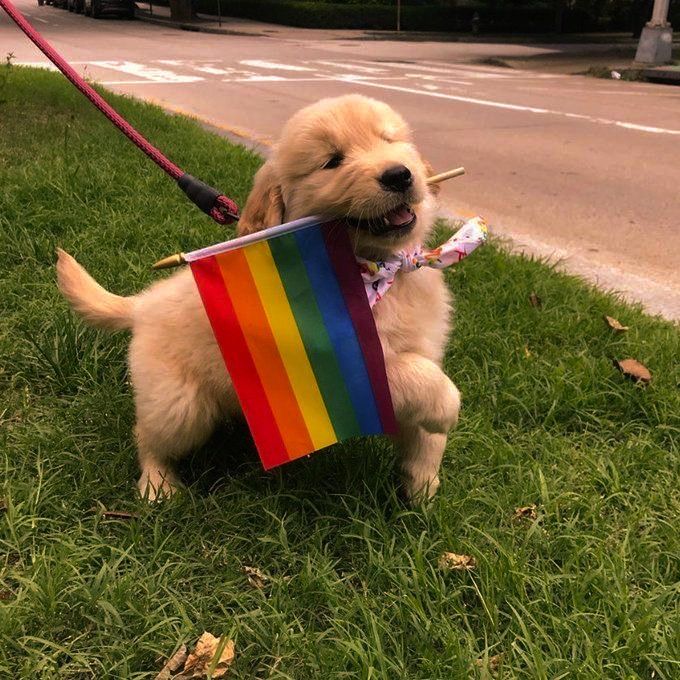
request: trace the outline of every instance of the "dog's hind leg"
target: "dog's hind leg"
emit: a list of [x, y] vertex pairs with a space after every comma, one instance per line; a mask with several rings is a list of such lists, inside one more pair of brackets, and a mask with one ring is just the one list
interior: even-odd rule
[[147, 354], [141, 367], [131, 360], [132, 379], [135, 395], [137, 420], [135, 429], [141, 475], [138, 484], [140, 494], [152, 501], [162, 495], [167, 497], [177, 488], [178, 482], [173, 469], [176, 462], [191, 451], [201, 446], [210, 436], [223, 412], [211, 389], [181, 370], [177, 365], [157, 357], [152, 358]]
[[400, 427], [400, 432], [396, 440], [400, 455], [399, 465], [401, 470], [403, 488], [407, 497], [411, 501], [426, 500], [434, 496], [439, 486], [439, 470], [447, 439], [446, 433], [430, 433], [417, 425]]

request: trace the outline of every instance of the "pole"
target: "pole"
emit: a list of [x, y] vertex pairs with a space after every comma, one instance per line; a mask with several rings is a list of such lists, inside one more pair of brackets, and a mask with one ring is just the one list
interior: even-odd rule
[[655, 0], [651, 19], [648, 25], [655, 26], [666, 26], [668, 22], [667, 22], [670, 0]]
[[221, 0], [219, 0], [217, 1], [218, 11], [218, 24], [221, 28], [222, 24], [221, 5]]
[[396, 28], [397, 32], [401, 32], [401, 0], [397, 0], [397, 21]]

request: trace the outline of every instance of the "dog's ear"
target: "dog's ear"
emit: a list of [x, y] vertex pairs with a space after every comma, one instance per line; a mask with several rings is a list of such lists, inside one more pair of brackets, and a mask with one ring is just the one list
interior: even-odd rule
[[238, 231], [239, 235], [251, 233], [272, 226], [279, 224], [283, 221], [285, 209], [280, 186], [272, 164], [267, 161], [255, 175], [253, 187], [244, 206], [238, 225]]
[[[427, 177], [430, 177], [436, 174], [431, 164], [425, 159], [421, 157], [423, 163], [425, 168]], [[440, 192], [441, 188], [439, 184], [429, 184], [428, 188], [430, 192], [433, 196], [437, 196]]]

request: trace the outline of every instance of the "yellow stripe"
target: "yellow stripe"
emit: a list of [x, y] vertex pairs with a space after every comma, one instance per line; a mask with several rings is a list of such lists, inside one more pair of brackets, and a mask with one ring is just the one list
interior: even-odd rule
[[315, 377], [280, 277], [268, 244], [264, 242], [259, 242], [243, 249], [283, 362], [311, 438], [316, 448], [322, 448], [336, 442], [337, 438]]

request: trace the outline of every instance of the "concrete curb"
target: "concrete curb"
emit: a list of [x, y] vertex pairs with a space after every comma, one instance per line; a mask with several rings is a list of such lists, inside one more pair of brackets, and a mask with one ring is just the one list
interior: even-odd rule
[[266, 33], [255, 31], [246, 31], [210, 25], [202, 25], [199, 23], [191, 23], [175, 22], [169, 19], [153, 16], [138, 8], [135, 13], [135, 18], [141, 21], [166, 27], [171, 29], [214, 34], [256, 37], [269, 37]]

